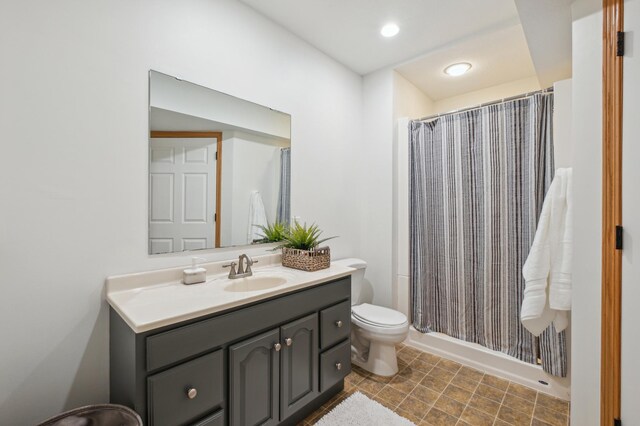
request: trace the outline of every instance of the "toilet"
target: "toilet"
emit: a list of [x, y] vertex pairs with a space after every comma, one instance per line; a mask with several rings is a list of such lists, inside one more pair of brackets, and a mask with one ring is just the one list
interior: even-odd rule
[[351, 335], [352, 339], [352, 352], [351, 357], [352, 363], [372, 373], [382, 376], [392, 376], [398, 372], [398, 368], [395, 345], [405, 340], [409, 330], [409, 324], [406, 316], [402, 313], [392, 309], [367, 303], [359, 303], [364, 279], [364, 275], [367, 263], [360, 259], [350, 258], [336, 261], [334, 263], [357, 269], [352, 273], [351, 294], [352, 311], [351, 318], [352, 330]]

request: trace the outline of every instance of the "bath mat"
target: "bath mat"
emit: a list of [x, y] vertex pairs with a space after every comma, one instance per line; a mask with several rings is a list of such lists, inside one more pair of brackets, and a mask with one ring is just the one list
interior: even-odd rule
[[318, 426], [370, 426], [374, 425], [395, 426], [416, 426], [412, 422], [400, 416], [377, 402], [370, 399], [358, 391], [350, 396], [321, 418], [316, 424]]

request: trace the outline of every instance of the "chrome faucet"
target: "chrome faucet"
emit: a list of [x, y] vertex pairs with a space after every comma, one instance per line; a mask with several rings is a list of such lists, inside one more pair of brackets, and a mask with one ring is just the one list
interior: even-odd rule
[[[248, 277], [252, 276], [253, 274], [251, 267], [254, 263], [258, 263], [258, 260], [252, 260], [249, 256], [245, 254], [241, 254], [238, 259], [238, 263], [232, 262], [229, 264], [223, 265], [223, 267], [230, 267], [228, 278], [233, 279]], [[244, 266], [246, 261], [246, 267]]]

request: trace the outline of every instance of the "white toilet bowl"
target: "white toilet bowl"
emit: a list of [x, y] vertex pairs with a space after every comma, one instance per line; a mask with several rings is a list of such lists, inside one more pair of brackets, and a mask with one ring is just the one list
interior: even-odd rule
[[391, 376], [397, 373], [398, 369], [395, 345], [405, 340], [409, 330], [409, 324], [405, 315], [397, 311], [388, 308], [366, 304], [352, 306], [352, 343], [353, 350], [351, 362], [379, 376]]
[[351, 317], [352, 329], [352, 363], [368, 371], [381, 376], [391, 376], [397, 373], [398, 369], [395, 345], [405, 340], [409, 330], [409, 324], [405, 315], [395, 310], [366, 303], [359, 304], [359, 298], [363, 284], [366, 262], [359, 259], [343, 259], [335, 262], [350, 267], [357, 269], [352, 275], [352, 313]]

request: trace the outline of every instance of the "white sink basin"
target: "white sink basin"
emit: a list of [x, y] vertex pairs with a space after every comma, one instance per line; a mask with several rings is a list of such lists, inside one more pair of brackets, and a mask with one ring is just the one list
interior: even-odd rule
[[230, 280], [230, 283], [223, 287], [224, 291], [231, 292], [245, 292], [260, 291], [283, 285], [289, 281], [285, 278], [280, 276], [254, 276], [250, 277]]

